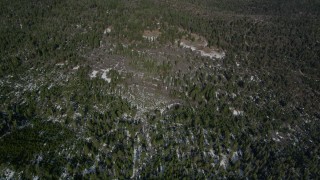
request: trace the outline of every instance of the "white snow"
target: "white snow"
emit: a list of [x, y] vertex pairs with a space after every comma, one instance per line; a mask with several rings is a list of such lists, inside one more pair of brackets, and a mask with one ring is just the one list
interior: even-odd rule
[[239, 160], [239, 155], [237, 151], [235, 152], [233, 152], [231, 159], [232, 162], [234, 163]]
[[208, 57], [212, 58], [221, 59], [225, 56], [225, 53], [224, 52], [220, 53], [216, 51], [212, 50], [212, 51], [208, 53], [202, 50], [199, 50], [199, 51], [201, 54], [201, 56]]
[[41, 155], [39, 155], [36, 160], [37, 162], [38, 163], [39, 163], [43, 160], [43, 156]]
[[215, 93], [215, 97], [218, 98], [219, 94], [219, 92], [217, 90]]
[[138, 170], [137, 168], [136, 170], [136, 161], [139, 161], [141, 150], [141, 146], [139, 145], [140, 141], [140, 140], [139, 136], [137, 136], [137, 145], [134, 145], [134, 149], [133, 160], [133, 172], [131, 178], [134, 178], [136, 173]]
[[84, 169], [82, 173], [84, 175], [92, 173], [95, 171], [96, 167], [94, 164], [93, 166], [92, 166], [88, 169]]
[[82, 115], [80, 113], [76, 112], [75, 114], [74, 112], [73, 118], [76, 119], [77, 117], [81, 117]]
[[152, 147], [151, 140], [151, 138], [148, 132], [146, 132], [146, 138], [148, 146], [150, 149]]
[[243, 111], [235, 110], [233, 110], [233, 114], [234, 116], [238, 116], [243, 114]]
[[213, 150], [214, 149], [210, 149], [209, 154], [211, 157], [215, 157], [216, 156]]
[[95, 70], [91, 73], [90, 78], [95, 78], [97, 75], [98, 71]]
[[160, 108], [160, 112], [162, 115], [164, 111], [165, 112], [168, 108], [169, 111], [173, 106], [178, 105], [182, 105], [179, 103], [173, 103], [171, 104], [170, 104], [165, 107], [161, 109]]
[[57, 63], [56, 66], [64, 66], [66, 64], [62, 63]]
[[107, 74], [110, 70], [110, 68], [104, 70], [103, 71], [102, 69], [103, 73], [101, 77], [101, 78], [105, 80], [109, 83], [111, 82], [111, 78], [109, 78], [108, 79]]
[[15, 173], [15, 172], [9, 169], [6, 169], [4, 173], [5, 178], [4, 179], [8, 180], [13, 179], [13, 177]]
[[73, 66], [73, 70], [78, 70], [80, 66], [78, 65], [74, 67]]
[[196, 47], [191, 45], [187, 45], [186, 43], [182, 42], [180, 42], [180, 44], [183, 48], [187, 48], [192, 50], [193, 51], [197, 50], [196, 49]]
[[229, 110], [233, 112], [231, 113], [235, 116], [243, 115], [243, 111], [238, 110], [234, 108], [230, 107]]
[[[195, 51], [200, 52], [200, 55], [204, 57], [210, 57], [212, 60], [212, 58], [221, 59], [225, 57], [225, 53], [223, 52], [219, 52], [212, 49], [211, 48], [210, 52], [205, 52], [205, 51], [200, 49], [199, 51], [196, 46], [188, 45], [188, 44], [184, 42], [180, 42], [180, 46], [184, 47], [182, 48], [187, 48], [193, 50], [191, 51]], [[202, 47], [206, 47], [206, 43], [205, 45]]]
[[30, 91], [36, 90], [38, 88], [37, 84], [30, 83], [27, 85], [26, 86], [25, 90], [29, 90]]
[[65, 169], [63, 173], [61, 175], [62, 180], [63, 179], [67, 179], [67, 178], [69, 175], [66, 169]]
[[108, 27], [108, 28], [104, 30], [104, 34], [111, 33], [112, 30], [111, 27]]
[[145, 35], [142, 37], [148, 40], [153, 42], [154, 41], [158, 38], [154, 36], [149, 37], [151, 36], [145, 36]]
[[222, 154], [221, 155], [220, 167], [224, 167], [222, 168], [226, 169], [228, 165], [228, 160], [226, 155]]
[[282, 141], [278, 138], [271, 138], [275, 141], [278, 142]]

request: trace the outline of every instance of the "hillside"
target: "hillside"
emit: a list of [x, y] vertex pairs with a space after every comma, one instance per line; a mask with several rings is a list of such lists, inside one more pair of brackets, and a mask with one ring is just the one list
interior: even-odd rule
[[0, 179], [131, 179], [175, 179], [179, 178], [202, 179], [279, 179], [317, 179], [320, 175], [320, 122], [320, 28], [320, 3], [315, 0], [253, 0], [249, 1], [225, 0], [138, 0], [134, 1], [118, 0], [47, 0], [15, 1], [3, 0], [0, 4], [0, 165]]

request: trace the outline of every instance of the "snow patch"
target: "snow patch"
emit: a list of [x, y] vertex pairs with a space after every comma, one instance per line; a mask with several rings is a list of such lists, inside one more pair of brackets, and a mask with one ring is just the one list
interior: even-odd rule
[[84, 175], [89, 174], [95, 172], [96, 166], [94, 165], [92, 166], [88, 169], [84, 169], [82, 173]]
[[278, 138], [273, 138], [272, 137], [273, 141], [280, 142], [282, 141]]
[[180, 45], [181, 46], [184, 48], [191, 49], [193, 51], [197, 50], [197, 48], [195, 46], [189, 45], [184, 42], [181, 42]]
[[79, 118], [77, 117], [82, 117], [82, 115], [80, 113], [76, 112], [75, 114], [74, 112], [73, 119]]
[[228, 164], [228, 160], [226, 155], [222, 154], [221, 155], [220, 167], [224, 168], [225, 170], [227, 168]]
[[43, 156], [41, 155], [39, 155], [36, 160], [37, 163], [39, 163], [43, 160]]
[[149, 31], [151, 30], [145, 30], [142, 37], [145, 39], [149, 40], [151, 42], [155, 41], [160, 35], [162, 33], [158, 30]]
[[243, 115], [244, 112], [231, 107], [231, 108], [228, 109], [231, 111], [233, 112], [231, 113], [235, 116], [238, 116]]
[[112, 27], [110, 25], [109, 27], [105, 29], [103, 34], [111, 33], [112, 29]]
[[98, 71], [95, 70], [91, 73], [90, 78], [95, 78], [97, 75]]
[[110, 70], [110, 68], [104, 70], [103, 71], [102, 69], [103, 73], [101, 77], [103, 79], [109, 83], [111, 82], [111, 78], [109, 78], [108, 79], [107, 74]]
[[231, 159], [232, 162], [234, 163], [238, 161], [239, 159], [239, 155], [237, 151], [235, 152], [233, 152]]
[[78, 65], [74, 67], [73, 66], [73, 70], [78, 70], [80, 66]]
[[4, 179], [8, 180], [13, 179], [13, 177], [15, 173], [15, 172], [9, 169], [6, 169], [4, 173], [4, 177], [6, 177]]
[[57, 63], [56, 66], [64, 66], [66, 64], [62, 63]]
[[137, 160], [138, 161], [140, 160], [141, 146], [139, 145], [140, 141], [140, 139], [138, 135], [137, 137], [137, 145], [134, 145], [134, 149], [133, 152], [134, 150], [133, 159], [133, 170], [131, 178], [134, 178], [136, 173], [138, 172], [138, 169], [136, 167]]
[[63, 173], [61, 174], [61, 178], [64, 179], [66, 179], [69, 175], [69, 174], [66, 169], [65, 169]]
[[225, 53], [223, 52], [220, 53], [214, 50], [209, 51], [211, 52], [206, 52], [202, 50], [199, 50], [199, 51], [201, 54], [201, 56], [208, 57], [210, 57], [212, 60], [212, 58], [221, 59], [225, 57]]
[[217, 59], [221, 59], [225, 57], [225, 52], [215, 49], [217, 48], [208, 47], [208, 44], [207, 39], [206, 41], [204, 37], [199, 36], [195, 34], [191, 34], [192, 38], [194, 38], [194, 41], [189, 40], [184, 37], [185, 38], [181, 39], [180, 44], [181, 47], [191, 49], [192, 51], [196, 51], [200, 53], [200, 55], [204, 57], [208, 57], [212, 59], [214, 58]]
[[243, 114], [243, 111], [235, 110], [233, 110], [233, 114], [234, 116], [238, 116]]

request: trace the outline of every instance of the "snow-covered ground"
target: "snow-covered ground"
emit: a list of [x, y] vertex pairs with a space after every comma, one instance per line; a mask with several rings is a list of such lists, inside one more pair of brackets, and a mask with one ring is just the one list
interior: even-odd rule
[[80, 66], [78, 65], [74, 67], [73, 70], [78, 70]]
[[103, 34], [111, 33], [112, 29], [112, 27], [110, 26], [104, 30]]
[[208, 57], [212, 59], [214, 58], [217, 59], [221, 59], [225, 57], [225, 52], [222, 51], [220, 52], [212, 48], [207, 47], [208, 44], [206, 40], [205, 41], [203, 37], [201, 37], [202, 40], [198, 40], [198, 42], [191, 42], [187, 40], [183, 39], [181, 40], [180, 45], [181, 47], [185, 48], [190, 49], [193, 51], [199, 52], [201, 56], [206, 57]]
[[64, 66], [66, 64], [62, 63], [57, 63], [56, 66]]
[[15, 172], [9, 169], [6, 169], [4, 172], [4, 178], [5, 180], [9, 180], [13, 179], [13, 177], [15, 173]]
[[98, 71], [94, 70], [93, 70], [92, 74], [91, 72], [90, 78], [95, 78], [97, 75]]
[[[109, 68], [105, 69], [101, 69], [102, 73], [101, 78], [108, 82], [109, 84], [111, 81], [111, 77], [110, 79], [107, 75], [111, 69], [112, 68]], [[98, 73], [100, 72], [96, 70], [92, 70], [94, 71], [89, 75], [91, 79], [92, 78], [96, 78]]]
[[181, 46], [184, 48], [191, 49], [193, 51], [197, 50], [197, 48], [191, 45], [186, 44], [185, 42], [181, 42], [180, 45]]
[[232, 112], [234, 116], [238, 116], [243, 114], [243, 111], [236, 110], [232, 110], [234, 111]]
[[101, 77], [103, 79], [109, 83], [111, 82], [111, 78], [107, 77], [107, 73], [112, 69], [109, 68], [101, 71], [103, 71], [103, 73]]
[[218, 51], [212, 50], [210, 51], [212, 52], [206, 52], [202, 50], [199, 50], [199, 51], [201, 54], [201, 56], [208, 57], [210, 57], [212, 60], [212, 58], [221, 59], [225, 57], [225, 53], [223, 52], [219, 53]]
[[181, 42], [180, 45], [181, 46], [184, 48], [187, 48], [192, 50], [193, 51], [200, 52], [200, 55], [204, 57], [208, 57], [212, 59], [214, 58], [217, 59], [221, 59], [225, 57], [225, 52], [219, 52], [213, 49], [212, 49], [205, 51], [197, 48], [197, 47], [190, 45], [187, 44], [183, 42]]
[[234, 116], [238, 116], [243, 115], [244, 112], [231, 107], [229, 109], [232, 113]]
[[226, 155], [225, 154], [221, 154], [221, 160], [219, 165], [221, 165], [219, 166], [225, 169], [227, 168], [228, 164], [228, 159]]
[[232, 162], [234, 163], [238, 161], [239, 160], [239, 156], [238, 151], [234, 151], [236, 152], [233, 152], [231, 159]]

